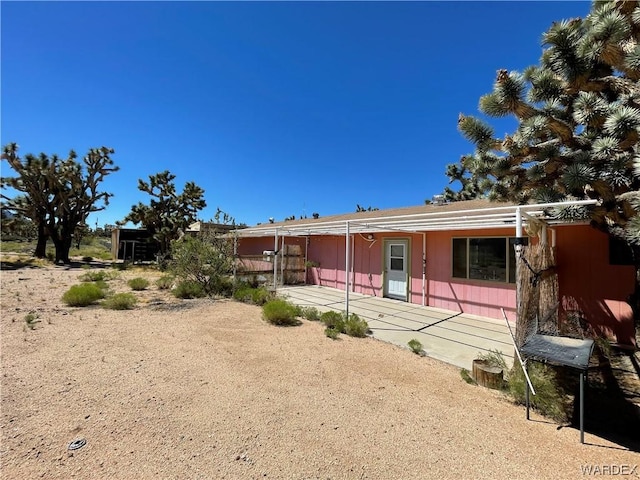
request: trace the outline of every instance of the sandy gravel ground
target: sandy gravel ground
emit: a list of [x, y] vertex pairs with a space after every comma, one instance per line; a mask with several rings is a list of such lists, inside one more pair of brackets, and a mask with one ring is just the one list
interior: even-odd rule
[[[527, 423], [523, 408], [512, 405], [497, 392], [465, 384], [456, 368], [376, 340], [345, 338], [335, 342], [325, 337], [320, 324], [305, 321], [300, 327], [278, 328], [263, 322], [259, 308], [228, 301], [178, 301], [154, 287], [138, 294], [142, 302], [133, 311], [109, 311], [98, 307], [72, 308], [63, 305], [61, 296], [85, 270], [50, 267], [1, 271], [2, 354], [1, 415], [2, 442], [0, 452], [2, 478], [11, 479], [416, 479], [420, 478], [555, 479], [584, 478], [582, 466], [635, 469], [632, 477], [640, 477], [640, 454], [588, 433], [582, 446], [576, 429], [562, 428], [535, 415]], [[116, 291], [128, 291], [125, 280], [138, 275], [152, 280], [159, 274], [127, 271], [111, 283]], [[38, 314], [40, 321], [32, 331], [23, 319], [30, 311]], [[69, 443], [84, 438], [86, 446], [69, 452]]]

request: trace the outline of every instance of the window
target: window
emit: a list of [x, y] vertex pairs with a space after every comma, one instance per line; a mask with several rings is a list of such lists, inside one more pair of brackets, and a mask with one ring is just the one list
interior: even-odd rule
[[452, 276], [456, 278], [473, 279], [509, 283], [515, 283], [515, 269], [516, 265], [515, 256], [515, 238], [499, 237], [479, 237], [477, 238], [454, 238], [452, 244]]

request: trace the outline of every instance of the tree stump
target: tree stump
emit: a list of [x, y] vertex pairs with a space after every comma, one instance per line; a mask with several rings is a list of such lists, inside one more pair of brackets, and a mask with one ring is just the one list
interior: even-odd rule
[[503, 370], [502, 368], [490, 365], [486, 360], [474, 359], [472, 366], [472, 377], [478, 385], [493, 389], [501, 389], [503, 384]]

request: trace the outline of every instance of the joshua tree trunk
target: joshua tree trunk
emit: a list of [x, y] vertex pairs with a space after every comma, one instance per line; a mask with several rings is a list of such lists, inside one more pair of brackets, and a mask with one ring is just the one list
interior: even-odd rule
[[46, 258], [46, 246], [48, 238], [46, 231], [45, 226], [39, 223], [38, 228], [37, 244], [35, 249], [34, 256], [37, 258]]

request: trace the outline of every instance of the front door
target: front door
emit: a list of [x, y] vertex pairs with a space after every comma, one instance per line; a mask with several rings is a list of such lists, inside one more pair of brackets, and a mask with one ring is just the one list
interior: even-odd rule
[[394, 240], [390, 239], [385, 241], [385, 275], [384, 296], [406, 301], [408, 292], [408, 240]]

